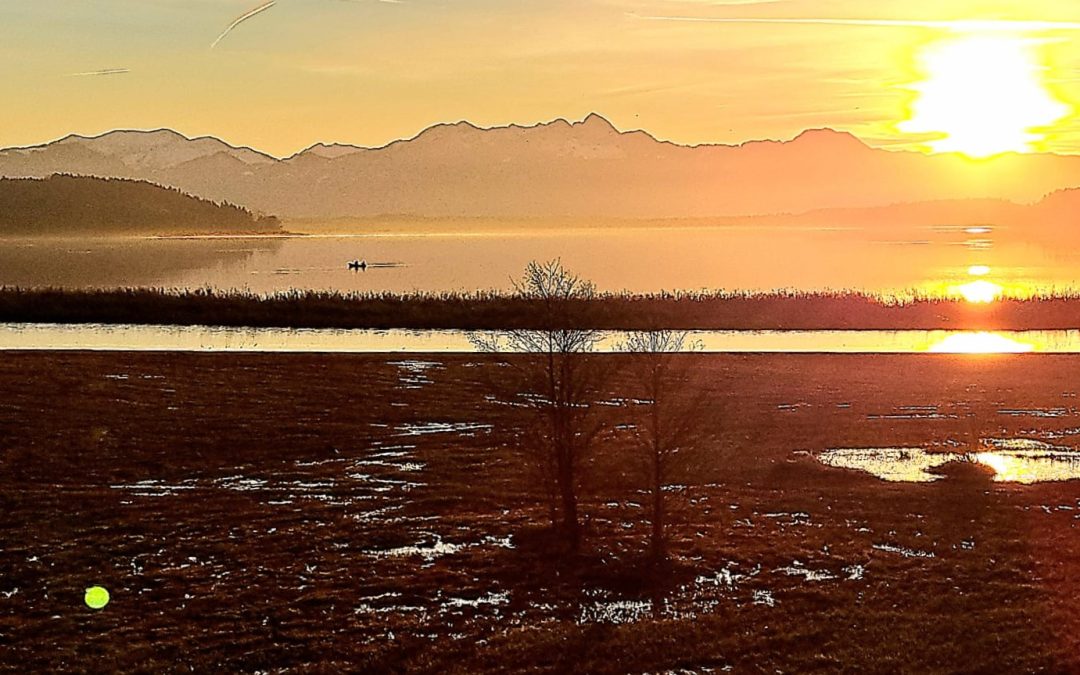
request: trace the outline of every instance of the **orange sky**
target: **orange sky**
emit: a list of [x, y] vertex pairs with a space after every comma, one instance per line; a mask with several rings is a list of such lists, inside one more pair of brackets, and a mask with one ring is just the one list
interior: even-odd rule
[[[992, 24], [991, 35], [1012, 35], [1031, 54], [1030, 75], [1058, 107], [1042, 106], [1052, 124], [1033, 135], [1032, 149], [1080, 153], [1080, 129], [1071, 105], [1080, 100], [1080, 24], [1080, 6], [1066, 0], [869, 2], [865, 0], [515, 0], [282, 0], [235, 28], [212, 50], [211, 44], [234, 19], [261, 4], [259, 0], [11, 0], [0, 3], [0, 49], [5, 71], [0, 96], [0, 146], [33, 144], [74, 132], [92, 134], [116, 128], [172, 127], [190, 135], [210, 134], [284, 156], [320, 140], [379, 146], [440, 121], [467, 119], [482, 125], [527, 123], [600, 111], [622, 129], [645, 128], [659, 137], [683, 143], [734, 142], [757, 138], [789, 138], [806, 128], [826, 126], [852, 131], [873, 144], [911, 148], [933, 137], [933, 125], [908, 122], [934, 46], [988, 31], [986, 24], [951, 29], [944, 21], [1039, 21], [1043, 24]], [[998, 109], [1011, 98], [1008, 91], [986, 96], [985, 108]], [[86, 74], [111, 69], [125, 72]]]

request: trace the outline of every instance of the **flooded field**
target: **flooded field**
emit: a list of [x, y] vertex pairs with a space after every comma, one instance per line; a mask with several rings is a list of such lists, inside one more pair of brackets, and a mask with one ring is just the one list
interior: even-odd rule
[[830, 450], [818, 456], [819, 460], [828, 466], [861, 470], [887, 481], [908, 482], [932, 482], [944, 477], [939, 469], [953, 463], [965, 462], [981, 465], [993, 471], [993, 481], [1029, 484], [1052, 481], [1064, 481], [1080, 479], [1080, 452], [1035, 440], [1022, 439], [989, 439], [978, 444], [982, 448], [963, 453], [934, 451], [917, 448], [875, 448]]
[[[1074, 601], [1080, 591], [1080, 469], [1080, 357], [1060, 355], [693, 355], [692, 382], [708, 398], [710, 443], [669, 492], [673, 498], [671, 564], [659, 575], [643, 571], [649, 520], [624, 447], [601, 443], [582, 473], [584, 551], [571, 565], [552, 556], [545, 509], [508, 436], [513, 408], [497, 397], [498, 363], [479, 355], [380, 355], [9, 352], [0, 363], [0, 578], [0, 653], [31, 670], [359, 671], [478, 672], [511, 670], [621, 672], [629, 662], [642, 672], [695, 671], [911, 670], [920, 672], [1070, 670], [1080, 668], [1080, 625]], [[609, 401], [619, 402], [627, 385], [616, 355], [603, 355], [600, 362], [612, 372]], [[83, 590], [94, 584], [107, 587], [113, 601], [96, 613], [82, 603]], [[616, 423], [620, 406], [604, 405]]]

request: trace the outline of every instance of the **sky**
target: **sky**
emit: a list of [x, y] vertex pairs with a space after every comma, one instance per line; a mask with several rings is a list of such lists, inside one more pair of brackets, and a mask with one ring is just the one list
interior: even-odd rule
[[[465, 119], [482, 126], [532, 123], [599, 112], [621, 129], [645, 129], [659, 138], [689, 144], [792, 138], [806, 128], [829, 127], [853, 132], [875, 146], [933, 151], [943, 125], [963, 126], [989, 120], [982, 136], [1002, 136], [998, 117], [1019, 98], [1032, 104], [1014, 113], [1015, 124], [1039, 127], [1015, 137], [1026, 150], [1080, 153], [1080, 8], [1073, 0], [992, 1], [892, 0], [280, 0], [220, 37], [231, 23], [267, 0], [4, 0], [0, 5], [0, 146], [31, 145], [73, 133], [95, 134], [118, 128], [172, 128], [188, 135], [210, 135], [285, 157], [319, 141], [375, 146], [413, 135], [432, 124]], [[960, 62], [960, 79], [977, 83], [970, 92], [949, 78]], [[1014, 52], [1023, 64], [999, 63], [994, 54]], [[995, 72], [968, 72], [990, 63]]]

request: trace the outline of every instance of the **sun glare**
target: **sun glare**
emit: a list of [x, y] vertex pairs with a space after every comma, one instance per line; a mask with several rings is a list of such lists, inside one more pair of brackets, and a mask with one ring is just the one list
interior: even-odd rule
[[955, 333], [930, 346], [927, 350], [934, 353], [959, 354], [983, 354], [1022, 353], [1034, 351], [1036, 345], [1012, 339], [1002, 335], [988, 332], [975, 332], [973, 333]]
[[982, 279], [957, 286], [952, 289], [953, 293], [958, 295], [968, 302], [973, 303], [991, 303], [1001, 298], [1004, 288], [998, 284], [985, 280]]
[[999, 453], [987, 452], [980, 452], [973, 455], [974, 460], [990, 468], [995, 472], [994, 480], [1000, 482], [1013, 482], [1028, 483], [1033, 482], [1027, 464], [1020, 458], [1007, 456]]
[[1006, 152], [1030, 152], [1045, 136], [1045, 129], [1070, 112], [1070, 107], [1054, 97], [1045, 85], [1045, 67], [1039, 63], [1035, 49], [1038, 41], [1018, 35], [984, 34], [960, 37], [929, 45], [921, 55], [920, 62], [924, 80], [909, 86], [917, 94], [910, 111], [910, 118], [897, 127], [904, 132], [936, 135], [937, 139], [929, 142], [930, 149], [937, 152], [960, 152], [974, 158], [983, 158]]

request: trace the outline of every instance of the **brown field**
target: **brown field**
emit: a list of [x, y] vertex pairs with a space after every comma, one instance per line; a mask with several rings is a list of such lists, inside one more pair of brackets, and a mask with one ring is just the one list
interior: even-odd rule
[[[118, 671], [713, 672], [969, 672], [1080, 671], [1080, 483], [998, 484], [972, 466], [958, 466], [934, 484], [886, 484], [864, 474], [823, 467], [804, 452], [840, 447], [965, 444], [977, 436], [1037, 438], [1072, 447], [1080, 431], [1080, 356], [875, 356], [685, 355], [709, 398], [708, 426], [718, 435], [672, 495], [678, 504], [669, 570], [645, 572], [647, 520], [622, 448], [601, 446], [583, 476], [585, 551], [574, 561], [554, 557], [543, 508], [502, 432], [515, 409], [485, 399], [499, 371], [487, 357], [25, 353], [4, 353], [0, 365], [0, 667], [17, 671]], [[108, 587], [113, 602], [101, 612], [83, 606], [82, 590], [93, 583]], [[933, 416], [908, 414], [914, 406], [933, 406]], [[601, 356], [614, 371], [621, 357]]]

